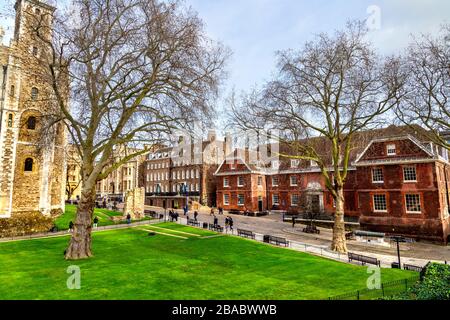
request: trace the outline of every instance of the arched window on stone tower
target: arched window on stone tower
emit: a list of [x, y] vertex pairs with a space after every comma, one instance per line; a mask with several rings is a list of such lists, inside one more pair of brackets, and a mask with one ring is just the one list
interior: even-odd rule
[[36, 87], [33, 87], [31, 90], [31, 98], [32, 100], [36, 100], [38, 99], [39, 91]]
[[36, 117], [32, 116], [30, 116], [27, 121], [27, 129], [31, 130], [35, 130], [36, 126]]
[[24, 170], [25, 172], [29, 172], [33, 171], [33, 159], [31, 158], [27, 158], [25, 161]]

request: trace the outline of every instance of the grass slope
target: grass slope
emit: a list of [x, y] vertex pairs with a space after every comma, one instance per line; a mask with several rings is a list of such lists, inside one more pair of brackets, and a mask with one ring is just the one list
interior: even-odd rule
[[[94, 233], [93, 249], [96, 256], [89, 260], [72, 262], [63, 260], [63, 253], [69, 237], [14, 242], [0, 244], [0, 299], [320, 299], [366, 287], [368, 275], [367, 268], [345, 264], [285, 249], [277, 248], [252, 241], [228, 236], [209, 237], [215, 233], [173, 224], [160, 224], [157, 226], [187, 233], [188, 240], [163, 235], [147, 236], [148, 232], [139, 228]], [[72, 264], [81, 268], [81, 290], [67, 290], [66, 283], [68, 276], [66, 268]], [[382, 282], [410, 277], [412, 273], [400, 270], [384, 269], [382, 273]], [[201, 235], [202, 237], [190, 236], [189, 233]]]

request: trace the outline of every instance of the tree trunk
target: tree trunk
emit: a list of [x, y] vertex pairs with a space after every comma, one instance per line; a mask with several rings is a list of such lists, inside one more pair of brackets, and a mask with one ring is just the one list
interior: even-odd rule
[[68, 247], [66, 251], [65, 258], [68, 260], [72, 260], [85, 259], [93, 256], [91, 248], [91, 242], [92, 220], [95, 203], [95, 186], [90, 188], [83, 188], [80, 200], [78, 204], [73, 233]]
[[345, 234], [344, 209], [345, 201], [344, 195], [343, 186], [337, 186], [336, 210], [335, 217], [335, 221], [333, 229], [333, 238], [331, 248], [331, 250], [341, 253], [347, 253], [347, 250]]

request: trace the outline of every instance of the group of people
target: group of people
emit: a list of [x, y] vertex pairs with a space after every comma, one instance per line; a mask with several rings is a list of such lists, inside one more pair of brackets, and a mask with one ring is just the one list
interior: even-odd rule
[[171, 222], [178, 221], [179, 215], [178, 213], [171, 209], [170, 211], [169, 209], [169, 214], [170, 220]]
[[[233, 227], [234, 223], [233, 219], [229, 216], [228, 215], [225, 219], [225, 229], [227, 233], [229, 229], [230, 230], [233, 231]], [[218, 226], [219, 225], [219, 221], [217, 216], [213, 213], [213, 222], [214, 226]]]

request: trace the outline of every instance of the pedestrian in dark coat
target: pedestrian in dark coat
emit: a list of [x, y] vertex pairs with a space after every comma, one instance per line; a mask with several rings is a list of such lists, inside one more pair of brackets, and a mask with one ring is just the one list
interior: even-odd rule
[[232, 233], [233, 231], [233, 225], [234, 223], [232, 218], [230, 217], [228, 217], [228, 221], [229, 227], [231, 231]]

